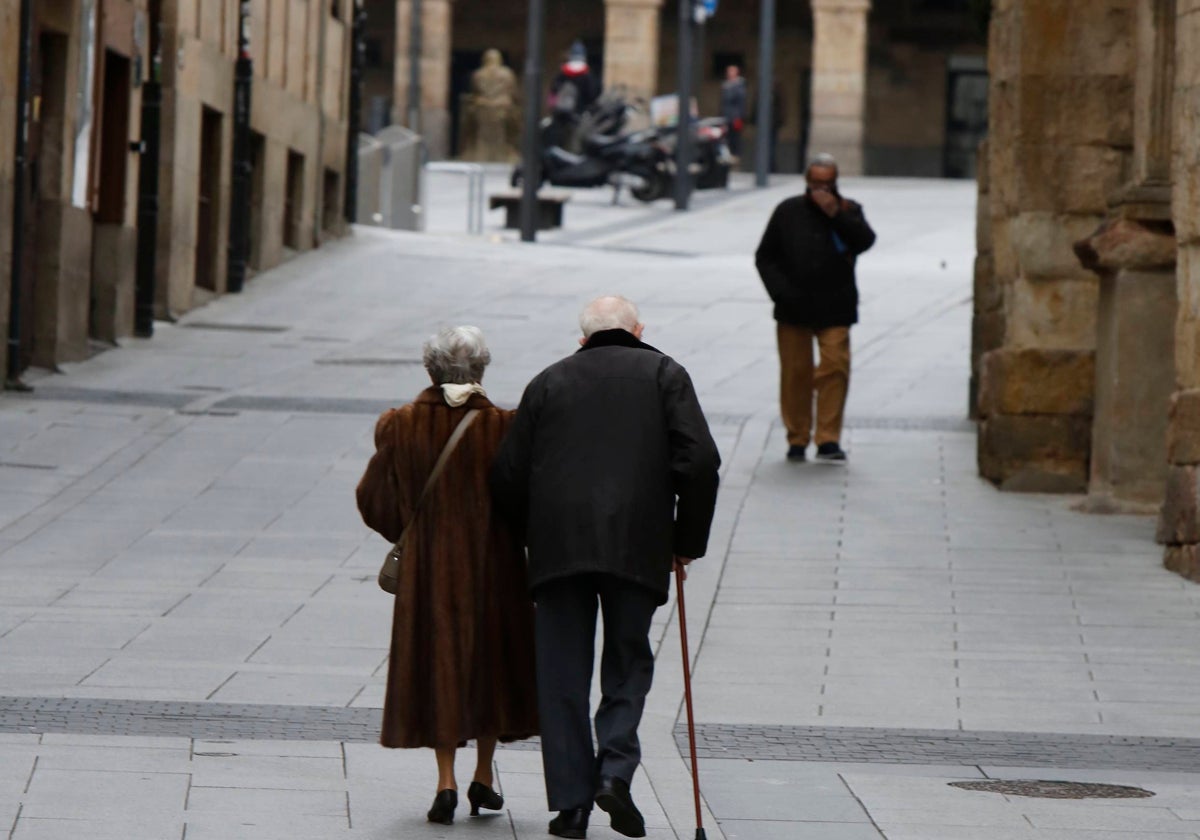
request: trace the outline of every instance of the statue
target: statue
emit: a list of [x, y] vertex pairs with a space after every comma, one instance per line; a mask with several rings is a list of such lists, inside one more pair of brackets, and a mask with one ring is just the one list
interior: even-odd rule
[[519, 134], [519, 108], [516, 97], [517, 79], [513, 71], [504, 65], [499, 49], [488, 49], [483, 56], [482, 66], [473, 73], [471, 79], [471, 91], [465, 98], [462, 159], [486, 162], [515, 163], [519, 157], [517, 142]]

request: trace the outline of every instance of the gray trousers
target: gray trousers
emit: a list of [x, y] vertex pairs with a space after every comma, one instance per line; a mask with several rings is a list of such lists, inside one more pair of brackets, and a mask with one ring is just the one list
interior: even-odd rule
[[[583, 574], [552, 581], [536, 589], [536, 650], [542, 754], [549, 810], [591, 809], [598, 776], [615, 776], [630, 783], [642, 756], [637, 731], [653, 676], [654, 659], [649, 640], [649, 627], [659, 601], [653, 591], [607, 574]], [[598, 605], [603, 615], [604, 636], [601, 664], [601, 701], [594, 717], [597, 746], [593, 742], [589, 713]]]

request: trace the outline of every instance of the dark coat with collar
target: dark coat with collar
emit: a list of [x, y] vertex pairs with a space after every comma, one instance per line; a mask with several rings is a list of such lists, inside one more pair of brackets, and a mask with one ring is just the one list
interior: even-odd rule
[[[507, 742], [537, 734], [533, 641], [533, 609], [528, 597], [523, 550], [504, 520], [494, 512], [487, 480], [493, 457], [513, 419], [512, 412], [496, 408], [486, 397], [474, 393], [463, 406], [450, 407], [437, 387], [422, 391], [412, 404], [385, 412], [376, 423], [375, 451], [358, 486], [357, 504], [365, 524], [393, 543], [406, 530], [406, 545], [394, 607], [381, 740], [386, 747], [455, 747], [470, 739], [492, 736]], [[434, 465], [451, 434], [470, 408], [480, 412], [451, 455], [416, 517], [414, 510]]]
[[694, 558], [705, 555], [716, 499], [720, 458], [687, 371], [674, 360], [620, 329], [596, 332], [579, 352], [547, 368], [527, 385], [511, 431], [502, 444], [493, 469], [492, 484], [497, 502], [524, 534], [529, 560], [529, 581], [533, 590], [549, 581], [578, 574], [607, 573], [651, 589], [662, 603], [666, 602], [674, 554]]
[[842, 209], [831, 219], [806, 194], [786, 199], [775, 209], [756, 253], [756, 267], [774, 305], [774, 318], [781, 323], [818, 329], [853, 325], [858, 319], [858, 294], [855, 275], [855, 258], [873, 245], [875, 234], [865, 219], [861, 205], [844, 199]]

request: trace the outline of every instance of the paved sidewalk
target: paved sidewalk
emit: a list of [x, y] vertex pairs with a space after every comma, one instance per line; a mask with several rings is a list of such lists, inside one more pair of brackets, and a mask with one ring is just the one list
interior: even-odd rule
[[[897, 179], [848, 181], [844, 191], [863, 201], [881, 241], [860, 263], [863, 323], [855, 330], [846, 468], [786, 463], [775, 403], [777, 369], [770, 312], [749, 257], [771, 207], [799, 183], [698, 194], [693, 213], [675, 214], [668, 205], [611, 207], [607, 190], [578, 194], [567, 208], [567, 228], [526, 247], [490, 217], [487, 236], [466, 237], [454, 222], [466, 186], [438, 175], [425, 236], [365, 230], [253, 280], [244, 294], [220, 299], [155, 334], [38, 380], [34, 396], [0, 396], [0, 836], [121, 838], [544, 837], [547, 816], [535, 743], [501, 749], [496, 774], [508, 804], [503, 814], [436, 828], [423, 822], [436, 779], [427, 751], [386, 751], [375, 745], [390, 609], [372, 579], [387, 545], [363, 529], [351, 493], [370, 453], [374, 414], [424, 387], [419, 345], [438, 324], [476, 323], [486, 331], [495, 361], [485, 383], [496, 401], [513, 406], [530, 375], [573, 349], [577, 308], [596, 293], [623, 292], [641, 304], [649, 339], [691, 370], [726, 463], [712, 548], [687, 581], [708, 836], [741, 840], [1050, 840], [1200, 837], [1199, 588], [1161, 569], [1149, 518], [1080, 515], [1069, 498], [1002, 495], [974, 475], [974, 430], [965, 420], [974, 194], [972, 184]], [[633, 789], [655, 839], [694, 834], [690, 781], [682, 754], [678, 625], [672, 605], [654, 623], [659, 665], [643, 728], [645, 760]], [[1059, 800], [962, 790], [947, 782], [1001, 778], [1061, 779], [1145, 786], [1152, 798]], [[599, 813], [589, 836], [616, 837]]]

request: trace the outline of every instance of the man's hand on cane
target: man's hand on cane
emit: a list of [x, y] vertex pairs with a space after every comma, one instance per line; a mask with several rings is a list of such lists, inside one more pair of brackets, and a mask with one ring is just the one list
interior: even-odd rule
[[695, 559], [676, 555], [674, 556], [674, 566], [676, 574], [679, 575], [681, 580], [687, 580], [687, 572], [686, 567]]

